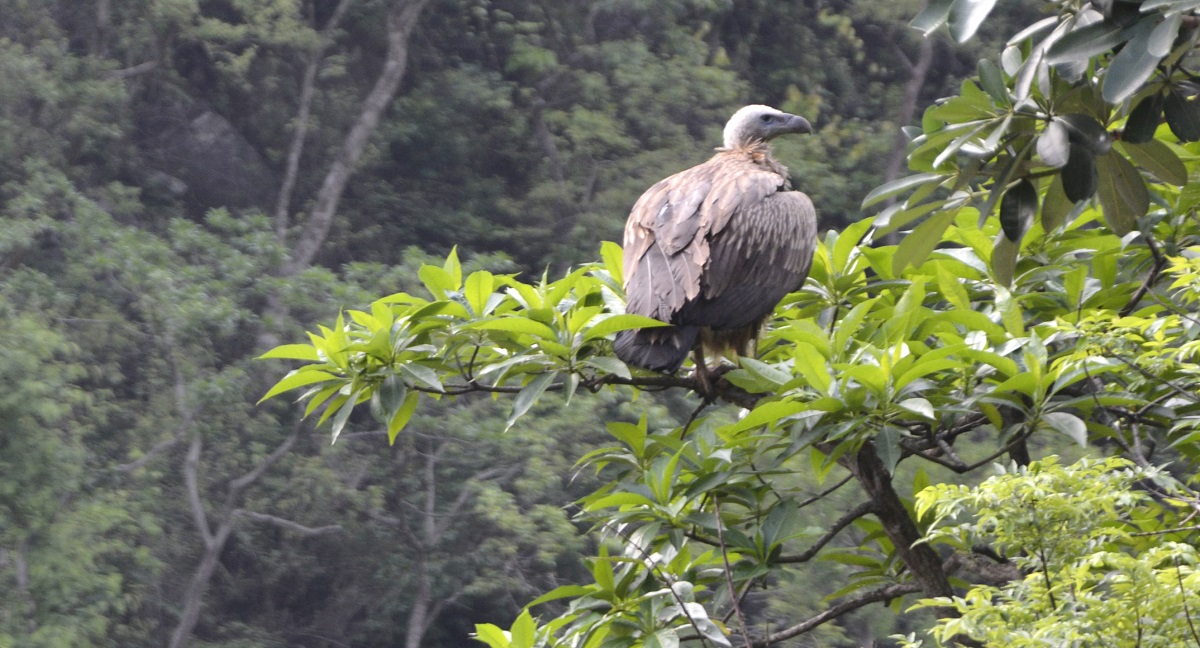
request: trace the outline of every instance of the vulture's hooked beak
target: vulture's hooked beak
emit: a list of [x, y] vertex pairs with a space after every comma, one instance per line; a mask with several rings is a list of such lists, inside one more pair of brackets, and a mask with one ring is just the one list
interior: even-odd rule
[[808, 120], [800, 116], [788, 114], [787, 131], [785, 132], [804, 134], [809, 134], [813, 132], [812, 126]]

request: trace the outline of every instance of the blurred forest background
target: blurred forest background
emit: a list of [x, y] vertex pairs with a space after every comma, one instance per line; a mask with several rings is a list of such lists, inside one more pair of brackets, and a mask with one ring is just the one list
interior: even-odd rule
[[[982, 38], [962, 46], [908, 29], [921, 0], [0, 0], [0, 500], [0, 646], [329, 646], [467, 646], [475, 622], [508, 624], [529, 599], [579, 573], [586, 538], [569, 505], [593, 479], [571, 466], [604, 434], [600, 420], [634, 419], [649, 402], [662, 420], [686, 417], [691, 405], [680, 395], [628, 406], [627, 396], [577, 397], [568, 408], [546, 403], [504, 435], [502, 408], [484, 397], [424, 409], [394, 448], [377, 424], [356, 417], [335, 446], [282, 399], [255, 407], [280, 368], [253, 358], [339, 311], [400, 290], [419, 290], [414, 268], [457, 247], [468, 268], [552, 275], [596, 257], [600, 240], [618, 240], [628, 210], [641, 191], [660, 178], [708, 158], [728, 114], [745, 103], [765, 103], [808, 117], [818, 134], [779, 142], [778, 154], [819, 207], [822, 230], [851, 223], [867, 190], [906, 171], [899, 129], [974, 70], [981, 51], [1037, 13], [1036, 1], [1000, 8], [984, 27]], [[841, 565], [822, 562], [749, 606], [762, 619], [776, 606], [793, 619], [822, 608], [806, 579], [837, 579]], [[862, 646], [895, 630], [888, 614], [862, 613], [814, 634], [821, 646]]]

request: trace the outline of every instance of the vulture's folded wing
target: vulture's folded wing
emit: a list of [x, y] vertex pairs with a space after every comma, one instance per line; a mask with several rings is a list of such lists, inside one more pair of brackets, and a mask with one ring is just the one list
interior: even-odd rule
[[698, 298], [687, 303], [679, 315], [687, 323], [722, 329], [737, 328], [755, 325], [787, 294], [802, 287], [811, 265], [816, 236], [816, 217], [812, 202], [804, 193], [784, 191], [772, 194], [753, 204], [740, 206], [724, 228], [713, 236], [709, 244], [709, 262], [702, 275], [702, 290]]
[[[787, 180], [746, 160], [720, 154], [707, 162], [664, 179], [645, 192], [635, 205], [626, 224], [624, 257], [628, 311], [670, 322], [688, 304], [702, 298], [702, 287], [711, 296], [713, 242], [728, 239], [736, 244], [754, 237], [755, 228], [742, 222], [743, 216], [778, 211], [771, 199]], [[743, 270], [726, 263], [735, 273]], [[724, 278], [716, 282], [724, 286]]]

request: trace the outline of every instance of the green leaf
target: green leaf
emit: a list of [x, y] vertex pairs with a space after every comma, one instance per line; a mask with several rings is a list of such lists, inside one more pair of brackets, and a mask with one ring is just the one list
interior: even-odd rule
[[453, 280], [452, 276], [442, 268], [430, 265], [423, 265], [418, 271], [418, 276], [433, 296], [437, 299], [445, 299], [447, 291], [453, 291], [457, 290], [458, 284]]
[[331, 443], [336, 441], [341, 432], [344, 428], [357, 403], [358, 397], [361, 392], [361, 390], [348, 398], [343, 402], [332, 420], [332, 438]]
[[410, 421], [415, 411], [419, 401], [419, 392], [415, 391], [409, 391], [405, 397], [402, 404], [388, 422], [387, 434], [388, 432], [389, 445], [394, 445], [396, 437]]
[[473, 638], [486, 644], [492, 648], [510, 648], [510, 643], [508, 638], [503, 631], [499, 627], [492, 624], [476, 624]]
[[1019, 252], [1019, 243], [1010, 240], [1001, 232], [995, 239], [991, 257], [991, 267], [997, 283], [1003, 286], [1011, 286], [1015, 275], [1016, 263]]
[[603, 241], [601, 244], [601, 257], [604, 263], [605, 268], [618, 285], [624, 285], [623, 264], [623, 250], [619, 244], [609, 241]]
[[795, 367], [804, 377], [809, 385], [823, 394], [827, 393], [832, 381], [826, 363], [826, 359], [816, 347], [806, 342], [797, 342], [794, 346], [793, 354]]
[[1123, 140], [1127, 143], [1141, 144], [1153, 139], [1163, 114], [1164, 96], [1161, 92], [1156, 92], [1141, 100], [1129, 115], [1126, 122], [1123, 134]]
[[1163, 182], [1181, 187], [1187, 184], [1188, 177], [1187, 168], [1176, 153], [1165, 143], [1154, 138], [1141, 144], [1122, 142], [1123, 151], [1137, 164]]
[[672, 628], [663, 628], [658, 630], [644, 639], [643, 644], [643, 648], [679, 648], [680, 640], [676, 631]]
[[948, 20], [951, 34], [957, 42], [963, 43], [971, 38], [994, 7], [996, 0], [955, 0], [950, 9]]
[[932, 0], [910, 23], [911, 27], [922, 32], [927, 36], [947, 21], [954, 0]]
[[1045, 129], [1037, 138], [1036, 151], [1046, 165], [1057, 168], [1063, 167], [1069, 159], [1070, 149], [1068, 130], [1064, 122], [1053, 118]]
[[875, 449], [878, 456], [887, 469], [889, 475], [893, 474], [902, 454], [900, 443], [901, 436], [899, 430], [890, 425], [886, 425], [875, 435]]
[[583, 364], [600, 370], [608, 374], [612, 374], [627, 379], [631, 378], [631, 373], [629, 367], [619, 359], [611, 356], [592, 356], [583, 361]]
[[451, 281], [451, 287], [448, 289], [457, 291], [462, 286], [462, 270], [457, 251], [457, 246], [453, 246], [444, 263], [443, 269]]
[[1164, 18], [1153, 30], [1150, 35], [1147, 50], [1148, 54], [1161, 58], [1168, 55], [1177, 36], [1182, 22], [1182, 14], [1178, 12], [1169, 12]]
[[303, 386], [321, 382], [340, 379], [340, 377], [323, 371], [311, 370], [307, 371], [295, 369], [274, 385], [257, 403], [261, 403], [281, 393]]
[[320, 358], [317, 350], [314, 346], [306, 344], [286, 344], [274, 348], [259, 356], [258, 359], [287, 359], [300, 360], [314, 362], [319, 362]]
[[1155, 25], [1153, 20], [1144, 19], [1131, 28], [1132, 36], [1127, 44], [1112, 60], [1108, 67], [1102, 83], [1102, 98], [1111, 104], [1117, 104], [1131, 96], [1149, 80], [1163, 56], [1149, 53], [1150, 41]]
[[747, 431], [768, 424], [773, 424], [784, 418], [806, 410], [807, 404], [796, 401], [772, 401], [757, 406], [741, 420], [726, 429], [727, 434], [732, 435]]
[[557, 340], [557, 334], [547, 325], [522, 315], [498, 318], [473, 322], [463, 325], [463, 329], [495, 330], [518, 334], [527, 334], [549, 340]]
[[1000, 205], [1000, 221], [1004, 235], [1013, 242], [1019, 242], [1031, 225], [1038, 208], [1038, 197], [1037, 192], [1032, 183], [1027, 179], [1023, 179], [1005, 193]]
[[504, 429], [508, 431], [518, 419], [532, 407], [551, 383], [558, 375], [558, 371], [553, 371], [536, 375], [518, 394], [514, 400], [513, 407]]
[[1074, 205], [1067, 197], [1064, 190], [1062, 175], [1054, 175], [1047, 190], [1041, 206], [1041, 220], [1043, 231], [1049, 233], [1058, 229], [1065, 221], [1067, 215], [1071, 213]]
[[1110, 50], [1126, 40], [1128, 36], [1124, 34], [1121, 26], [1109, 21], [1098, 21], [1074, 30], [1055, 41], [1046, 52], [1045, 60], [1049, 65], [1085, 61], [1092, 57]]
[[521, 613], [514, 622], [511, 629], [511, 648], [532, 648], [535, 640], [536, 625], [527, 609], [523, 609]]
[[1067, 436], [1083, 447], [1087, 447], [1087, 429], [1085, 423], [1075, 415], [1064, 412], [1051, 412], [1042, 415], [1042, 421], [1046, 423], [1053, 429]]
[[399, 372], [406, 380], [410, 385], [418, 386], [422, 386], [435, 391], [444, 391], [444, 388], [435, 370], [429, 367], [415, 363], [405, 363], [398, 366]]
[[587, 329], [583, 336], [584, 341], [606, 337], [618, 331], [634, 329], [664, 327], [670, 325], [661, 321], [641, 315], [631, 314], [617, 314], [609, 316]]
[[[931, 403], [925, 398], [916, 397], [906, 399], [897, 403], [898, 406], [908, 411], [916, 414], [930, 421], [936, 421], [937, 417]], [[958, 364], [951, 361], [940, 361], [950, 363], [945, 366], [954, 366]]]
[[1164, 101], [1164, 113], [1168, 124], [1172, 132], [1182, 141], [1189, 142], [1200, 140], [1200, 109], [1193, 97], [1186, 96], [1172, 87]]
[[1070, 155], [1067, 163], [1063, 168], [1061, 175], [1064, 193], [1069, 200], [1074, 203], [1087, 199], [1096, 193], [1099, 183], [1095, 157], [1088, 149], [1080, 145], [1071, 144]]
[[793, 377], [791, 374], [772, 365], [765, 363], [754, 358], [745, 357], [741, 359], [740, 363], [743, 368], [755, 376], [773, 385], [777, 388], [789, 382]]
[[960, 310], [970, 310], [971, 306], [969, 294], [962, 284], [963, 279], [953, 272], [943, 263], [937, 263], [936, 268], [936, 280], [940, 291], [951, 305]]
[[1098, 157], [1099, 188], [1098, 195], [1103, 209], [1104, 219], [1115, 234], [1123, 236], [1134, 230], [1137, 225], [1137, 219], [1146, 214], [1149, 208], [1150, 200], [1149, 192], [1142, 177], [1135, 167], [1123, 156], [1118, 153]]
[[954, 220], [957, 210], [935, 213], [912, 231], [902, 240], [893, 257], [893, 271], [897, 276], [909, 265], [919, 267], [942, 239], [942, 235]]
[[981, 59], [977, 65], [977, 73], [983, 88], [999, 105], [1006, 105], [1010, 102], [1002, 71], [998, 66], [989, 59]]
[[946, 176], [935, 173], [921, 173], [894, 180], [884, 184], [871, 191], [863, 200], [860, 208], [866, 208], [921, 184], [935, 180], [940, 181]]
[[476, 317], [486, 316], [486, 306], [494, 288], [494, 276], [488, 271], [478, 271], [471, 274], [467, 279], [464, 289], [464, 296]]
[[1102, 124], [1090, 115], [1079, 113], [1074, 113], [1061, 116], [1055, 119], [1066, 126], [1070, 143], [1084, 146], [1091, 152], [1098, 155], [1105, 155], [1112, 149], [1112, 137]]
[[576, 585], [562, 585], [538, 597], [524, 607], [528, 609], [543, 603], [564, 598], [575, 598], [585, 596], [594, 592], [595, 588], [590, 586]]

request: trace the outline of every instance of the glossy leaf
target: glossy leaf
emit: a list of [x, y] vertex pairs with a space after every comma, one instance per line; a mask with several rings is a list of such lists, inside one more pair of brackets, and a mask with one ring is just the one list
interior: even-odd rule
[[1015, 274], [1016, 262], [1019, 251], [1019, 244], [1009, 239], [1002, 233], [997, 235], [993, 248], [991, 260], [992, 270], [997, 283], [1003, 286], [1011, 286]]
[[949, 17], [954, 0], [932, 0], [910, 23], [911, 27], [927, 35], [931, 33], [947, 21]]
[[1038, 197], [1036, 189], [1028, 179], [1023, 179], [1006, 192], [1000, 206], [1000, 220], [1003, 232], [1008, 239], [1014, 242], [1019, 242], [1031, 225], [1038, 208]]
[[1098, 169], [1099, 177], [1098, 196], [1103, 209], [1105, 221], [1117, 236], [1124, 236], [1135, 229], [1139, 218], [1147, 213], [1150, 202], [1149, 192], [1141, 175], [1131, 163], [1117, 152], [1098, 158]]
[[955, 0], [950, 9], [948, 20], [951, 34], [957, 42], [963, 43], [973, 37], [977, 30], [996, 4], [996, 0]]
[[1036, 147], [1037, 153], [1048, 166], [1058, 168], [1066, 165], [1070, 154], [1070, 145], [1067, 125], [1059, 120], [1052, 120], [1038, 137]]
[[898, 275], [907, 265], [918, 266], [924, 262], [928, 256], [941, 240], [943, 234], [953, 221], [956, 212], [948, 211], [943, 211], [934, 214], [911, 232], [902, 240], [893, 257], [893, 272]]
[[1078, 113], [1062, 115], [1059, 119], [1067, 127], [1069, 140], [1073, 144], [1082, 145], [1094, 154], [1101, 155], [1107, 154], [1111, 150], [1112, 144], [1112, 136], [1096, 119], [1089, 115]]
[[1118, 103], [1133, 95], [1152, 75], [1162, 56], [1149, 53], [1150, 41], [1155, 26], [1152, 20], [1143, 20], [1132, 28], [1132, 36], [1124, 48], [1117, 54], [1109, 65], [1102, 84], [1102, 97], [1110, 103]]
[[1129, 143], [1123, 143], [1122, 149], [1137, 164], [1163, 182], [1182, 187], [1187, 183], [1188, 177], [1187, 168], [1177, 154], [1166, 144], [1156, 139], [1152, 139], [1141, 144]]
[[1003, 73], [997, 65], [988, 59], [981, 59], [977, 66], [977, 71], [982, 87], [988, 95], [1000, 105], [1005, 105], [1009, 103], [1009, 98], [1006, 85], [1003, 78]]
[[559, 372], [547, 372], [534, 376], [517, 395], [513, 402], [512, 410], [505, 424], [505, 431], [509, 430], [522, 415], [529, 411], [557, 376]]
[[1171, 12], [1154, 28], [1150, 35], [1147, 47], [1148, 54], [1158, 57], [1164, 57], [1170, 52], [1182, 22], [1182, 14], [1178, 12]]
[[1072, 144], [1068, 161], [1062, 170], [1061, 176], [1065, 195], [1072, 203], [1089, 198], [1097, 192], [1098, 180], [1095, 158], [1091, 152], [1085, 147]]
[[894, 474], [896, 467], [902, 456], [902, 450], [900, 446], [900, 434], [899, 430], [887, 424], [875, 437], [875, 449], [878, 456], [890, 474]]
[[1168, 93], [1164, 103], [1164, 114], [1171, 131], [1181, 140], [1187, 142], [1200, 140], [1200, 109], [1193, 97], [1188, 97], [1173, 87]]
[[1127, 119], [1123, 135], [1123, 140], [1132, 143], [1144, 143], [1152, 139], [1162, 118], [1163, 111], [1164, 97], [1162, 93], [1156, 92], [1146, 97], [1139, 102]]
[[1064, 223], [1067, 215], [1072, 211], [1074, 204], [1067, 197], [1064, 191], [1062, 175], [1055, 175], [1047, 189], [1041, 208], [1041, 222], [1043, 231], [1048, 233], [1053, 232]]
[[932, 173], [920, 173], [895, 180], [884, 184], [871, 191], [862, 201], [861, 208], [866, 208], [924, 183], [944, 178], [942, 174]]
[[1123, 34], [1120, 26], [1108, 21], [1100, 21], [1078, 28], [1060, 38], [1051, 45], [1046, 53], [1046, 62], [1052, 65], [1081, 61], [1085, 61], [1090, 58], [1108, 51], [1125, 41], [1127, 37]]

